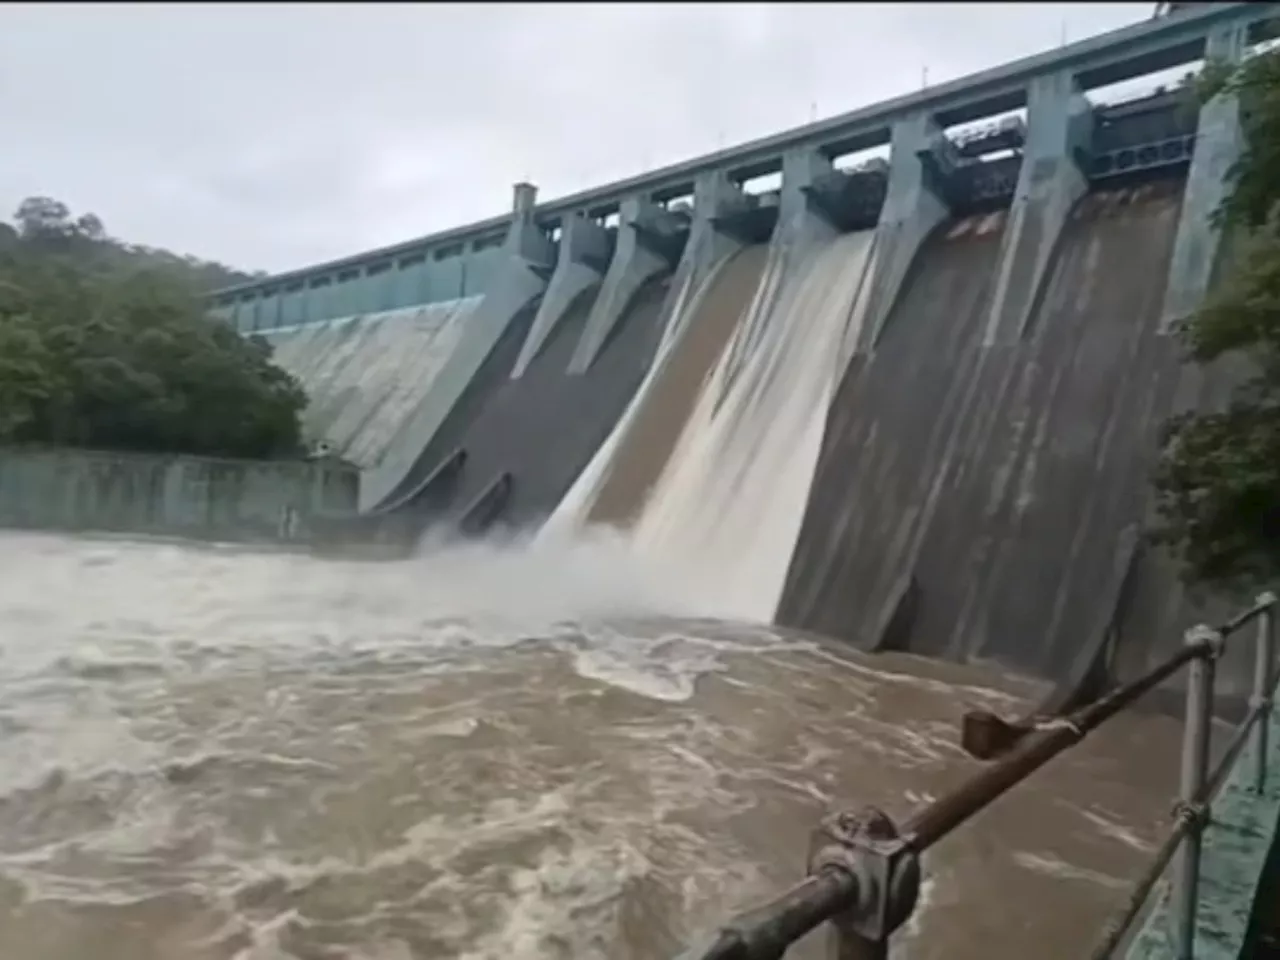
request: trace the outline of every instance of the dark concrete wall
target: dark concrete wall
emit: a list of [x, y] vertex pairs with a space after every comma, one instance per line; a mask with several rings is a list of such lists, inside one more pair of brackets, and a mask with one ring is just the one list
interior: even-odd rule
[[659, 371], [643, 405], [615, 452], [588, 515], [588, 522], [625, 527], [638, 515], [652, 486], [659, 478], [696, 403], [705, 379], [712, 371], [755, 292], [768, 256], [768, 245], [758, 245], [734, 252], [709, 280], [707, 288]]
[[921, 544], [915, 572], [923, 590], [920, 611], [911, 644], [923, 652], [956, 658], [989, 659], [1055, 679], [1069, 673], [1081, 648], [1096, 634], [1098, 599], [1107, 594], [1126, 526], [1142, 521], [1152, 454], [1169, 403], [1167, 375], [1175, 344], [1158, 333], [1164, 289], [1179, 206], [1179, 192], [1174, 186], [1091, 196], [1077, 207], [1066, 227], [1044, 299], [1023, 339], [984, 350], [966, 406], [955, 455], [942, 480], [937, 509]]
[[646, 372], [662, 335], [658, 316], [669, 285], [658, 279], [641, 288], [590, 369], [575, 375], [567, 370], [592, 307], [596, 292], [590, 291], [573, 304], [521, 376], [506, 381], [490, 396], [467, 430], [460, 445], [468, 455], [454, 503], [460, 506], [471, 502], [505, 472], [512, 475], [512, 489], [498, 520], [503, 526], [522, 526], [542, 519], [554, 509], [618, 420]]
[[899, 581], [912, 570], [919, 538], [931, 515], [939, 475], [953, 452], [965, 394], [978, 362], [1005, 217], [1002, 213], [942, 225], [918, 253], [873, 355], [856, 354], [840, 383], [830, 410], [814, 481], [777, 617], [778, 621], [850, 640], [867, 649], [877, 646], [878, 625], [888, 614]]
[[[1149, 474], [1161, 425], [1174, 408], [1205, 387], [1189, 387], [1176, 341], [1159, 333], [1160, 313], [1180, 201], [1179, 184], [1154, 185], [1085, 197], [1064, 229], [1045, 294], [1023, 338], [985, 348], [979, 345], [997, 235], [936, 236], [926, 245], [876, 354], [854, 359], [831, 411], [817, 478], [779, 614], [780, 622], [831, 633], [867, 646], [879, 643], [907, 575], [917, 587], [914, 615], [893, 642], [921, 654], [960, 660], [989, 660], [1057, 681], [1071, 674], [1099, 636], [1099, 622], [1122, 565], [1128, 531], [1141, 524], [1149, 504]], [[1117, 661], [1147, 660], [1180, 641], [1167, 616], [1126, 617]]]
[[[1178, 566], [1165, 552], [1150, 548], [1142, 554], [1122, 609], [1118, 634], [1121, 640], [1110, 658], [1111, 673], [1122, 679], [1133, 679], [1166, 657], [1191, 626], [1198, 624], [1221, 625], [1254, 601], [1252, 594], [1230, 596], [1187, 588], [1180, 580]], [[1208, 369], [1189, 365], [1179, 365], [1171, 354], [1167, 369], [1161, 372], [1165, 392], [1172, 395], [1172, 413], [1191, 408], [1203, 410], [1220, 409], [1226, 405], [1235, 386], [1252, 372], [1240, 358], [1231, 358]], [[1230, 639], [1225, 653], [1216, 664], [1218, 707], [1230, 713], [1239, 713], [1251, 691], [1256, 629], [1250, 626]]]

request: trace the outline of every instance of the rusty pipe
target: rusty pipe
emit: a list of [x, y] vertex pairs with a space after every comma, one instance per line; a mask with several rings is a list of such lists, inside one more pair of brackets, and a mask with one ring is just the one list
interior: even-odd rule
[[1100, 699], [1066, 717], [1039, 722], [1034, 733], [1021, 741], [1003, 757], [981, 771], [949, 795], [937, 800], [910, 818], [903, 829], [914, 850], [922, 853], [1060, 753], [1077, 743], [1093, 730], [1149, 692], [1192, 660], [1212, 655], [1215, 645], [1207, 640], [1183, 648], [1143, 677], [1119, 687]]

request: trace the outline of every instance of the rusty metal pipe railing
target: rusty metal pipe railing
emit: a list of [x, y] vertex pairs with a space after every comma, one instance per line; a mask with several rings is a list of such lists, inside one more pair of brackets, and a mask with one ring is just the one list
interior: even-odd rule
[[808, 878], [765, 906], [740, 916], [719, 931], [709, 946], [696, 951], [687, 951], [682, 957], [697, 957], [703, 960], [758, 960], [783, 956], [787, 947], [827, 920], [857, 895], [855, 877], [851, 874], [838, 870], [828, 870]]
[[[1010, 738], [1000, 728], [1005, 722], [989, 714], [976, 716], [975, 729], [1011, 744], [999, 759], [952, 792], [913, 814], [900, 831], [884, 813], [870, 808], [857, 815], [839, 814], [823, 820], [810, 853], [808, 878], [773, 901], [742, 914], [702, 944], [682, 954], [680, 960], [780, 960], [793, 943], [829, 919], [835, 931], [833, 955], [837, 960], [884, 960], [889, 936], [910, 916], [919, 894], [920, 855], [1061, 753], [1190, 664], [1177, 825], [1161, 846], [1123, 908], [1108, 925], [1092, 958], [1099, 960], [1112, 955], [1144, 908], [1169, 865], [1177, 856], [1175, 941], [1181, 960], [1192, 958], [1202, 833], [1209, 805], [1252, 733], [1255, 753], [1251, 784], [1261, 791], [1267, 775], [1267, 730], [1275, 685], [1275, 594], [1265, 593], [1249, 608], [1215, 629], [1200, 626], [1188, 632], [1181, 649], [1141, 677], [1123, 685], [1065, 717], [1039, 719]], [[1227, 638], [1257, 620], [1258, 626], [1253, 692], [1248, 713], [1212, 772], [1208, 768], [1214, 668]]]
[[1122, 686], [1069, 716], [1039, 721], [1035, 732], [1015, 746], [999, 760], [976, 775], [951, 794], [932, 803], [909, 820], [906, 830], [918, 838], [918, 850], [922, 852], [1056, 756], [1083, 739], [1087, 734], [1142, 697], [1187, 664], [1209, 652], [1208, 644], [1201, 646], [1187, 646], [1143, 677]]

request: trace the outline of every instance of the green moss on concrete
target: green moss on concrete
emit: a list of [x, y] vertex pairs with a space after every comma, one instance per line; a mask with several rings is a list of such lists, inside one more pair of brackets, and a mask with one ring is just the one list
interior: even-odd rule
[[312, 519], [319, 514], [353, 513], [357, 498], [359, 475], [351, 465], [329, 461], [244, 461], [207, 458], [56, 449], [0, 449], [0, 527], [83, 532], [91, 531], [188, 537], [211, 540], [292, 542], [309, 539]]
[[[1195, 957], [1199, 960], [1234, 960], [1239, 956], [1248, 931], [1253, 902], [1274, 838], [1280, 811], [1280, 725], [1274, 713], [1270, 721], [1267, 760], [1269, 773], [1264, 791], [1260, 794], [1253, 790], [1252, 777], [1255, 750], [1252, 742], [1242, 750], [1223, 789], [1212, 806], [1212, 821], [1205, 834], [1196, 928]], [[1166, 888], [1127, 953], [1128, 960], [1173, 960], [1176, 956], [1173, 937], [1173, 919]]]

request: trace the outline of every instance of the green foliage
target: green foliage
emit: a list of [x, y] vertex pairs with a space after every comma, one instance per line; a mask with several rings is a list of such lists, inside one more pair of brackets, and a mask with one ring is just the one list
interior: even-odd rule
[[0, 223], [0, 443], [43, 443], [97, 448], [261, 458], [293, 455], [301, 451], [299, 417], [307, 399], [296, 381], [270, 361], [269, 346], [259, 338], [244, 338], [206, 312], [200, 296], [204, 290], [246, 277], [219, 265], [118, 243], [107, 236], [100, 219], [90, 214], [73, 219], [65, 205], [48, 198], [29, 198], [18, 208], [16, 229]]
[[127, 243], [108, 237], [101, 220], [93, 213], [74, 218], [69, 208], [61, 202], [47, 197], [30, 197], [21, 203], [15, 215], [16, 228], [0, 222], [0, 250], [6, 246], [6, 233], [12, 241], [20, 239], [31, 251], [72, 256], [87, 270], [102, 272], [151, 268], [175, 271], [198, 290], [213, 290], [265, 276], [265, 272], [249, 273], [233, 269], [221, 264], [145, 246]]
[[1208, 65], [1200, 80], [1199, 91], [1202, 101], [1217, 95], [1238, 97], [1241, 107], [1241, 121], [1244, 143], [1241, 156], [1228, 173], [1232, 188], [1217, 214], [1221, 226], [1254, 229], [1267, 224], [1276, 213], [1280, 190], [1274, 176], [1280, 169], [1280, 53], [1274, 51], [1250, 58], [1236, 68], [1216, 62]]
[[1244, 142], [1241, 156], [1228, 173], [1229, 192], [1217, 213], [1218, 223], [1236, 242], [1239, 253], [1206, 305], [1177, 328], [1190, 362], [1241, 372], [1225, 409], [1181, 414], [1167, 424], [1155, 480], [1159, 521], [1158, 538], [1181, 558], [1185, 580], [1218, 588], [1252, 587], [1280, 577], [1280, 52], [1267, 52], [1231, 69], [1217, 63], [1207, 68], [1197, 87], [1202, 100], [1217, 95], [1239, 96]]

